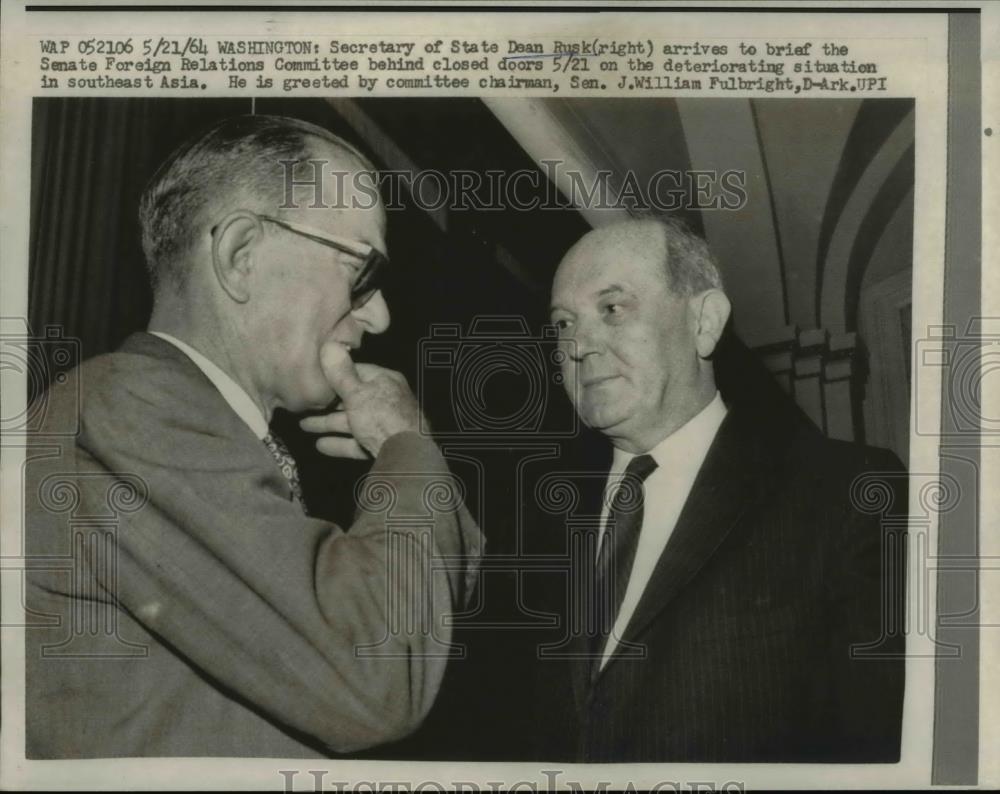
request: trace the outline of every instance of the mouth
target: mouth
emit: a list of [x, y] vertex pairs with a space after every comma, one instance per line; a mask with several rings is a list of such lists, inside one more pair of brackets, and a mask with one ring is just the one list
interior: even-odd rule
[[603, 375], [601, 376], [596, 376], [584, 379], [581, 383], [583, 388], [588, 388], [600, 385], [600, 384], [605, 383], [620, 377], [619, 375]]
[[352, 341], [338, 340], [331, 340], [331, 344], [336, 344], [340, 346], [349, 352], [356, 350], [360, 345], [360, 340], [356, 342]]

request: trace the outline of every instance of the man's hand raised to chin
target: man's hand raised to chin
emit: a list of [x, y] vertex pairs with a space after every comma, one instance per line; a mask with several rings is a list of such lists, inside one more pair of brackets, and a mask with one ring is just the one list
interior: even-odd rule
[[325, 377], [341, 399], [339, 407], [329, 414], [304, 418], [299, 425], [308, 432], [340, 434], [317, 439], [316, 446], [319, 451], [329, 456], [362, 459], [378, 455], [383, 443], [391, 436], [408, 431], [419, 432], [421, 425], [421, 412], [416, 400], [404, 376], [397, 372], [371, 364], [353, 362], [347, 349], [338, 343], [329, 343], [321, 349], [321, 364]]

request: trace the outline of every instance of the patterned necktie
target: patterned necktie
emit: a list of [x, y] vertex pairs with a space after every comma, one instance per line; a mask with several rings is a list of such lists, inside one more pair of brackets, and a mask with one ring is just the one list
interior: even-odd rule
[[594, 570], [594, 583], [591, 625], [597, 630], [592, 638], [591, 652], [593, 657], [592, 675], [596, 675], [600, 669], [604, 646], [613, 628], [624, 597], [635, 558], [644, 512], [644, 481], [657, 467], [656, 461], [649, 455], [640, 455], [631, 460], [615, 493], [608, 514]]
[[275, 460], [289, 485], [292, 501], [297, 502], [305, 511], [305, 506], [296, 463], [283, 441], [271, 431], [264, 437], [263, 442]]

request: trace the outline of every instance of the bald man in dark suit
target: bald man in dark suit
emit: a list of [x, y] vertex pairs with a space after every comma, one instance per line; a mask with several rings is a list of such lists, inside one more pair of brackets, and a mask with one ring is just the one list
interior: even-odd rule
[[[905, 644], [901, 633], [906, 476], [892, 454], [825, 439], [778, 391], [746, 367], [734, 377], [722, 371], [731, 364], [730, 305], [713, 258], [704, 242], [674, 221], [641, 220], [593, 230], [566, 254], [554, 278], [551, 315], [565, 349], [563, 373], [569, 394], [583, 422], [610, 442], [611, 450], [590, 460], [609, 474], [604, 492], [580, 484], [585, 513], [599, 520], [568, 545], [580, 590], [569, 594], [565, 625], [583, 627], [566, 642], [540, 654], [540, 691], [550, 726], [540, 752], [545, 758], [595, 762], [891, 762], [899, 759]], [[887, 495], [879, 509], [896, 520], [884, 523], [862, 496], [873, 488]]]

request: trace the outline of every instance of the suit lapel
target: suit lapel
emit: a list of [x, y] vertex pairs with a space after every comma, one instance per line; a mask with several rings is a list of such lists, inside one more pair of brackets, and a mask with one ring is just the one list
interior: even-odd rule
[[[764, 496], [774, 460], [773, 453], [768, 452], [765, 440], [758, 437], [735, 410], [731, 410], [722, 424], [688, 496], [668, 543], [660, 557], [622, 638], [624, 642], [637, 642], [640, 634], [709, 560], [744, 514]], [[604, 673], [616, 659], [616, 653], [605, 666]]]

